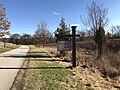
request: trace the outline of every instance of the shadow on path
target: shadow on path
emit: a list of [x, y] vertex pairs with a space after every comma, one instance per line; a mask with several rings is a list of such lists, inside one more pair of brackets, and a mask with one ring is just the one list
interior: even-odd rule
[[[38, 59], [34, 59], [28, 60], [29, 59], [24, 60], [29, 62], [30, 60], [30, 62], [33, 61], [43, 61], [54, 62], [58, 61], [65, 62], [70, 62], [72, 61], [64, 60], [58, 60], [52, 59], [52, 58], [52, 56], [47, 55], [47, 53], [45, 52], [29, 52], [27, 56], [25, 55], [18, 55], [20, 54], [16, 55], [9, 55], [11, 54], [0, 56], [1, 57], [6, 57], [19, 58], [40, 58]], [[0, 69], [72, 69], [72, 66], [67, 66], [69, 67], [0, 67]], [[45, 53], [46, 55], [42, 55], [41, 53]], [[51, 58], [51, 59], [51, 60], [47, 60], [47, 58]], [[46, 60], [45, 60], [41, 58], [46, 58]], [[35, 55], [30, 55], [30, 54], [34, 54]], [[23, 49], [24, 49], [24, 48], [23, 47]], [[37, 56], [37, 54], [38, 54], [38, 55]], [[55, 57], [56, 57], [56, 56], [55, 55]]]
[[72, 61], [64, 60], [54, 60], [56, 59], [46, 60], [38, 59], [36, 60], [29, 60], [32, 61], [47, 61], [54, 62], [58, 61], [65, 62], [70, 62]]
[[70, 66], [68, 67], [21, 67], [23, 68], [19, 67], [0, 67], [0, 69], [71, 69], [73, 67]]
[[19, 58], [52, 58], [52, 56], [48, 56], [44, 55], [46, 56], [42, 55], [29, 55], [27, 56], [23, 55], [25, 56], [21, 55], [7, 55], [3, 56], [0, 56], [1, 57], [6, 57]]

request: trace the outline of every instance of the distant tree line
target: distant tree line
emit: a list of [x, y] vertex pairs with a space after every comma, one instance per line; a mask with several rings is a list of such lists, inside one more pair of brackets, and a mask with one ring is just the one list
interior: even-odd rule
[[[117, 26], [112, 26], [109, 31], [108, 30], [105, 34], [106, 39], [120, 39], [120, 25], [115, 25]], [[79, 41], [94, 41], [94, 36], [90, 30], [85, 30], [87, 31], [82, 30], [78, 30], [78, 32], [77, 33], [81, 36], [76, 40]]]
[[16, 33], [17, 34], [12, 34], [11, 33], [10, 38], [3, 38], [4, 41], [9, 42], [15, 44], [30, 45], [43, 46], [43, 48], [45, 44], [54, 43], [55, 43], [55, 38], [53, 38], [52, 34], [47, 31], [44, 32], [44, 33], [40, 30], [42, 29], [38, 29], [38, 31], [37, 29], [34, 35], [26, 34], [21, 35]]
[[[22, 45], [33, 45], [34, 44], [34, 45], [38, 45], [39, 46], [39, 44], [41, 45], [41, 44], [43, 45], [42, 43], [43, 43], [42, 39], [39, 39], [35, 37], [35, 35], [32, 36], [32, 35], [29, 34], [23, 34], [23, 35], [20, 35], [20, 34], [13, 34], [10, 36], [10, 38], [6, 38], [7, 39], [3, 38], [5, 42], [6, 41], [6, 42], [9, 42], [14, 44], [22, 44]], [[45, 41], [44, 44], [49, 43], [46, 41], [47, 39]], [[50, 39], [50, 38], [49, 38]], [[39, 41], [38, 41], [39, 40]], [[50, 42], [50, 41], [49, 42]]]

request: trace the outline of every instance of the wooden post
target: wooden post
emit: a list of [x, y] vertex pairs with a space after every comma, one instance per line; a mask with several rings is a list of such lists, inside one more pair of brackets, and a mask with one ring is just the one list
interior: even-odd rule
[[70, 27], [72, 28], [72, 67], [76, 67], [76, 27], [78, 26], [74, 26]]

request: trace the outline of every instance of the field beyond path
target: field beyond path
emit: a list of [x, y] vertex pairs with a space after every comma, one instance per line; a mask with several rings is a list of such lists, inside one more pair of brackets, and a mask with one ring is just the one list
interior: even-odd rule
[[24, 61], [26, 56], [29, 49], [29, 47], [27, 46], [22, 45], [18, 48], [13, 50], [0, 54], [0, 90], [9, 90], [11, 87], [14, 81], [15, 77], [16, 77], [18, 72], [22, 65]]

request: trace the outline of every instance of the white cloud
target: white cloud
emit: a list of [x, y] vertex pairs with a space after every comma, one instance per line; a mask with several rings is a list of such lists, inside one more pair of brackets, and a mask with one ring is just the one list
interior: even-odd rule
[[70, 26], [78, 26], [79, 28], [80, 24], [70, 24]]
[[57, 12], [53, 12], [54, 15], [59, 15], [61, 14]]

